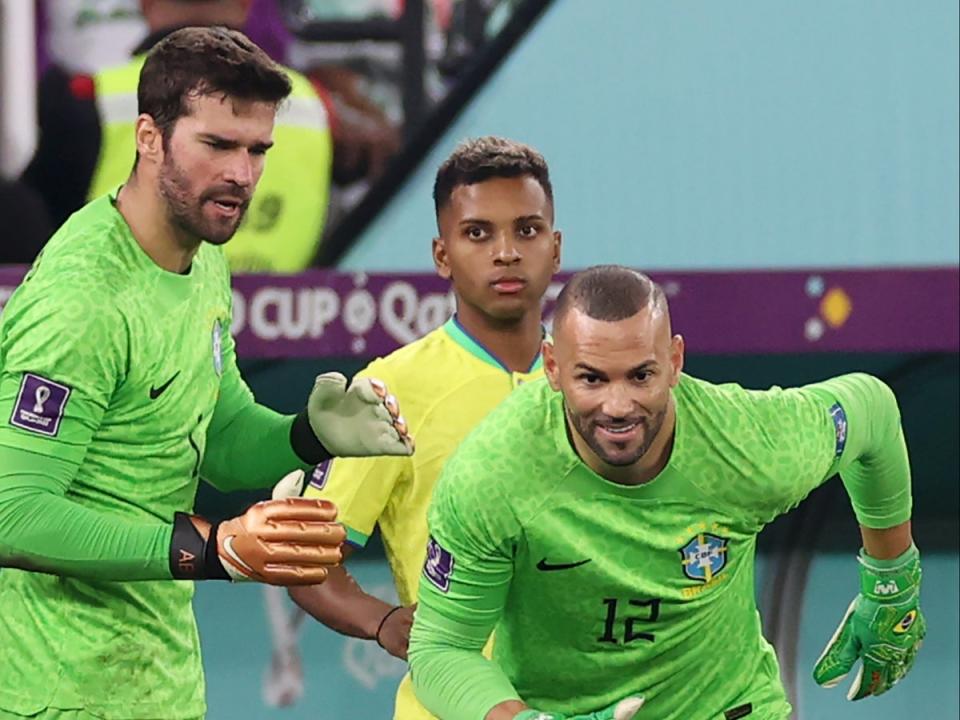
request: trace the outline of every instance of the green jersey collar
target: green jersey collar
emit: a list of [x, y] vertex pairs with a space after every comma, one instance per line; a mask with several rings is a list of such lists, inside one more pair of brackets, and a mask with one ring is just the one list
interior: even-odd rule
[[[487, 349], [466, 330], [459, 322], [455, 314], [442, 326], [446, 332], [455, 342], [472, 355], [491, 366], [501, 369], [508, 373], [513, 373], [507, 366]], [[542, 366], [542, 358], [539, 350], [531, 365], [524, 373], [528, 374], [539, 370]]]

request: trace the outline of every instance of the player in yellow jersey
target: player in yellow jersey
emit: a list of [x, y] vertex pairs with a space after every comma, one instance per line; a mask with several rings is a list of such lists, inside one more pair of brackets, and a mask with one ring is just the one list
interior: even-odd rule
[[[439, 168], [433, 190], [440, 237], [433, 239], [433, 257], [438, 274], [451, 281], [457, 304], [456, 315], [441, 327], [384, 358], [374, 360], [359, 376], [375, 375], [386, 382], [403, 403], [405, 418], [418, 443], [415, 456], [399, 459], [339, 460], [316, 472], [306, 495], [335, 501], [348, 535], [344, 556], [363, 548], [375, 525], [379, 525], [401, 606], [394, 607], [364, 592], [343, 567], [333, 569], [324, 585], [307, 587], [290, 595], [308, 613], [339, 633], [378, 642], [391, 654], [405, 660], [415, 600], [427, 545], [426, 510], [443, 463], [475, 425], [519, 384], [541, 376], [541, 301], [560, 262], [561, 234], [554, 230], [553, 198], [547, 165], [539, 153], [527, 146], [492, 136], [462, 143]], [[422, 720], [434, 717], [417, 702], [407, 675], [400, 684], [394, 720]]]

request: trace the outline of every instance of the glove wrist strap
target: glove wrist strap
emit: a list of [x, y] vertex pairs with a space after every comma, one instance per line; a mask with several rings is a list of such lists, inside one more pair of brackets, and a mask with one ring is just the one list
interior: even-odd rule
[[914, 544], [908, 550], [896, 558], [889, 560], [873, 559], [862, 550], [859, 559], [860, 567], [861, 593], [866, 597], [877, 602], [895, 603], [915, 592], [920, 583], [921, 573], [918, 550]]
[[176, 579], [203, 579], [205, 575], [205, 553], [207, 540], [192, 521], [189, 513], [175, 512], [169, 555], [169, 565], [172, 577]]
[[316, 465], [334, 457], [324, 446], [317, 437], [309, 421], [308, 410], [304, 409], [295, 417], [290, 430], [290, 439], [291, 447], [296, 455], [307, 465]]
[[230, 579], [218, 558], [216, 535], [219, 523], [213, 525], [209, 533], [205, 538], [188, 513], [177, 512], [174, 516], [174, 521], [169, 554], [169, 567], [173, 579]]

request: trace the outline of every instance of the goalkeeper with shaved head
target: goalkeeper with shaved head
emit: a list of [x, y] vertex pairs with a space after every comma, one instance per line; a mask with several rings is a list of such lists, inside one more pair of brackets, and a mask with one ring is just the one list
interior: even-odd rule
[[[263, 169], [278, 106], [291, 91], [289, 78], [243, 34], [221, 28], [184, 28], [158, 42], [146, 60], [139, 79], [134, 168], [126, 183], [77, 211], [55, 234], [5, 307], [0, 330], [0, 720], [187, 719], [205, 715], [204, 683], [192, 603], [193, 580], [251, 580], [279, 585], [316, 584], [340, 560], [345, 532], [330, 501], [297, 497], [305, 469], [333, 456], [410, 455], [413, 447], [395, 400], [380, 381], [368, 378], [349, 385], [339, 373], [319, 376], [300, 414], [286, 417], [256, 403], [238, 371], [231, 334], [231, 288], [223, 247], [239, 226]], [[269, 487], [284, 475], [271, 500], [258, 503], [238, 517], [212, 523], [191, 512], [200, 478], [225, 491]]]
[[[734, 384], [716, 385], [683, 374], [684, 342], [672, 332], [665, 293], [644, 275], [623, 267], [602, 266], [574, 275], [558, 298], [552, 338], [543, 343], [545, 380], [524, 385], [487, 416], [448, 461], [436, 487], [428, 517], [430, 535], [409, 651], [414, 690], [426, 707], [445, 720], [787, 720], [791, 714], [772, 647], [763, 638], [753, 591], [756, 534], [836, 472], [841, 476], [862, 531], [858, 593], [814, 669], [816, 682], [832, 687], [861, 661], [847, 697], [854, 700], [884, 694], [910, 671], [926, 628], [919, 606], [920, 560], [912, 540], [910, 470], [896, 399], [887, 385], [866, 374], [849, 374], [798, 388], [751, 391]], [[495, 626], [494, 662], [479, 653]]]

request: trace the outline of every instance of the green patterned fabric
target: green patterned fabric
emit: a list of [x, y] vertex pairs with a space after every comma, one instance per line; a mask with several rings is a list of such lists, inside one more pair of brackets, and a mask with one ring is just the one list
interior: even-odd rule
[[[0, 708], [0, 720], [103, 720], [101, 716], [94, 715], [80, 710], [62, 710], [50, 708], [39, 713], [26, 716], [7, 712]], [[187, 717], [177, 720], [203, 720], [203, 716], [196, 716], [194, 717]]]
[[[9, 466], [0, 467], [0, 490], [7, 494], [0, 510], [22, 501], [23, 512], [36, 513], [38, 521], [25, 528], [20, 513], [5, 513], [0, 520], [0, 537], [26, 547], [0, 547], [9, 564], [39, 568], [55, 575], [6, 567], [0, 573], [0, 646], [4, 663], [0, 678], [0, 708], [27, 716], [51, 708], [83, 709], [101, 718], [185, 718], [205, 713], [204, 686], [198, 638], [191, 606], [193, 582], [169, 580], [169, 536], [174, 512], [192, 510], [214, 410], [221, 396], [231, 402], [213, 428], [231, 419], [236, 409], [254, 401], [236, 369], [231, 336], [229, 271], [220, 249], [203, 243], [187, 273], [180, 275], [162, 270], [141, 249], [108, 195], [75, 213], [51, 240], [3, 312], [0, 337], [0, 452], [33, 461], [37, 483], [27, 471], [12, 475]], [[52, 482], [46, 468], [70, 464], [62, 485], [39, 494], [40, 483]], [[146, 539], [120, 533], [127, 528], [146, 528]], [[111, 560], [114, 553], [128, 559], [126, 566]], [[118, 576], [140, 582], [118, 582]]]
[[[803, 388], [756, 391], [684, 377], [674, 392], [677, 422], [670, 462], [655, 479], [641, 486], [616, 485], [595, 474], [578, 458], [569, 441], [561, 396], [541, 381], [517, 390], [468, 437], [444, 468], [429, 515], [431, 537], [409, 653], [417, 693], [432, 712], [449, 720], [481, 720], [492, 705], [516, 697], [541, 711], [568, 714], [592, 713], [633, 694], [647, 699], [639, 716], [665, 720], [713, 720], [751, 708], [750, 720], [784, 720], [790, 713], [773, 649], [763, 637], [754, 598], [755, 536], [769, 521], [792, 508], [838, 469], [843, 475], [869, 457], [877, 474], [891, 467], [900, 473], [894, 501], [886, 502], [868, 484], [853, 492], [855, 500], [895, 519], [909, 512], [909, 476], [892, 397], [879, 380], [854, 374]], [[482, 659], [478, 651], [495, 625], [494, 665]], [[894, 428], [891, 438], [876, 428]]]

